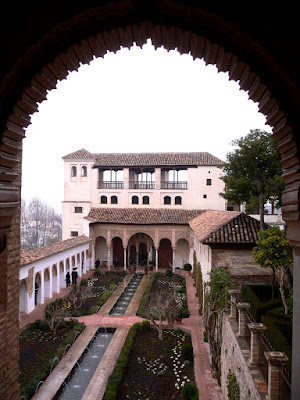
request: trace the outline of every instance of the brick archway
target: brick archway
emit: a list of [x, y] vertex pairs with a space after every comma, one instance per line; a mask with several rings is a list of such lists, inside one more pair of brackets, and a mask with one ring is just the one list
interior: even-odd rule
[[[141, 47], [150, 36], [155, 47], [163, 46], [170, 50], [176, 48], [181, 54], [190, 52], [194, 58], [202, 58], [209, 64], [215, 64], [220, 71], [228, 71], [230, 78], [240, 83], [241, 89], [247, 91], [251, 99], [259, 104], [259, 110], [266, 115], [268, 124], [272, 126], [282, 157], [282, 163], [285, 169], [284, 176], [287, 185], [283, 198], [283, 214], [288, 226], [288, 236], [298, 256], [300, 252], [299, 196], [300, 191], [299, 156], [297, 145], [299, 126], [300, 84], [297, 80], [298, 72], [292, 70], [298, 68], [292, 58], [288, 58], [287, 49], [293, 52], [293, 44], [297, 48], [295, 28], [290, 28], [288, 22], [294, 18], [291, 12], [285, 26], [285, 19], [281, 17], [282, 7], [276, 16], [271, 8], [262, 6], [257, 14], [255, 8], [240, 12], [239, 8], [227, 4], [225, 8], [203, 2], [200, 10], [193, 1], [157, 0], [149, 1], [131, 0], [107, 1], [100, 3], [91, 1], [85, 6], [75, 1], [66, 11], [60, 3], [52, 4], [53, 10], [42, 9], [31, 10], [26, 4], [20, 5], [18, 15], [13, 16], [9, 4], [3, 15], [1, 31], [10, 46], [0, 68], [3, 78], [0, 84], [0, 130], [2, 139], [0, 149], [0, 181], [1, 185], [0, 200], [0, 252], [1, 270], [0, 291], [1, 295], [0, 306], [1, 317], [4, 322], [0, 330], [0, 341], [7, 344], [0, 356], [7, 368], [0, 371], [0, 397], [18, 399], [17, 339], [18, 333], [18, 290], [13, 284], [18, 271], [20, 240], [19, 231], [22, 143], [25, 128], [30, 124], [31, 115], [38, 110], [38, 104], [46, 99], [47, 92], [55, 87], [57, 81], [66, 78], [68, 72], [78, 69], [80, 63], [88, 63], [94, 56], [101, 57], [109, 50], [116, 51], [121, 47], [130, 47], [134, 41]], [[256, 18], [263, 22], [265, 30], [256, 29]], [[9, 36], [9, 23], [12, 23], [14, 34]], [[274, 46], [272, 35], [275, 29], [277, 42]], [[300, 262], [298, 257], [294, 267], [300, 268]], [[291, 31], [290, 39], [285, 35], [285, 31]], [[280, 50], [287, 61], [281, 59]]]

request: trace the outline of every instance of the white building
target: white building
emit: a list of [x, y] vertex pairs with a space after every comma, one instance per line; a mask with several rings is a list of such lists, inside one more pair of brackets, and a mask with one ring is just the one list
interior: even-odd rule
[[224, 183], [220, 178], [223, 172], [219, 167], [224, 162], [208, 153], [151, 153], [105, 154], [91, 153], [83, 149], [63, 157], [64, 163], [64, 198], [62, 210], [63, 217], [62, 240], [84, 234], [89, 235], [84, 226], [84, 217], [87, 217], [91, 209], [96, 208], [114, 209], [120, 208], [198, 210], [212, 209], [217, 210], [234, 209], [218, 194], [224, 190]]

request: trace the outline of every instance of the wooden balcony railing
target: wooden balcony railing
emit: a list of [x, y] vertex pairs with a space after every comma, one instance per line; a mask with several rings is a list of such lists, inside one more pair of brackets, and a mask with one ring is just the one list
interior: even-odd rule
[[102, 182], [98, 182], [98, 189], [123, 189], [124, 183], [120, 181], [100, 181]]
[[143, 189], [141, 190], [148, 189], [155, 189], [155, 182], [139, 181], [129, 181], [129, 189]]
[[188, 186], [188, 182], [186, 181], [164, 181], [162, 182], [161, 183], [161, 189], [182, 190], [187, 190]]

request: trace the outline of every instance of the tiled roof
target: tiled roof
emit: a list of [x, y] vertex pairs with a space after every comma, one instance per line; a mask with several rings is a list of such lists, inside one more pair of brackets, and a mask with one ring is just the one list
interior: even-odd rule
[[61, 158], [66, 159], [79, 159], [83, 160], [90, 159], [94, 160], [95, 159], [95, 155], [84, 149], [80, 149], [80, 150], [74, 152], [67, 155]]
[[57, 242], [53, 244], [36, 249], [27, 251], [28, 250], [21, 249], [20, 256], [20, 266], [24, 266], [30, 263], [34, 262], [52, 255], [63, 251], [91, 241], [91, 239], [83, 235], [69, 239], [63, 241]]
[[190, 221], [190, 225], [196, 234], [200, 242], [207, 244], [214, 244], [218, 243], [223, 244], [255, 244], [257, 240], [260, 227], [259, 221], [243, 213], [228, 211], [221, 211], [207, 210], [199, 216]]
[[198, 165], [213, 166], [225, 164], [223, 161], [207, 152], [188, 152], [182, 153], [178, 152], [172, 153], [91, 153], [82, 148], [81, 150], [72, 153], [63, 157], [63, 159], [95, 159], [95, 167], [113, 167], [111, 166], [119, 167], [142, 166], [194, 166]]
[[152, 209], [130, 208], [117, 208], [113, 209], [109, 208], [92, 208], [86, 218], [89, 222], [124, 224], [187, 224], [192, 219], [203, 212], [202, 210], [188, 210], [166, 209]]

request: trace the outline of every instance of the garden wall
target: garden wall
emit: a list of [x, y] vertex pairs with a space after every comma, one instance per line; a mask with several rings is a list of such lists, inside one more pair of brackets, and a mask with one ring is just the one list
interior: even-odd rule
[[248, 362], [250, 355], [250, 350], [245, 341], [237, 337], [237, 325], [236, 321], [230, 321], [228, 316], [224, 315], [221, 356], [221, 387], [223, 395], [227, 400], [227, 387], [226, 383], [229, 370], [235, 374], [240, 390], [240, 400], [260, 400], [263, 398], [257, 388], [252, 375], [256, 371], [251, 370], [248, 366]]

